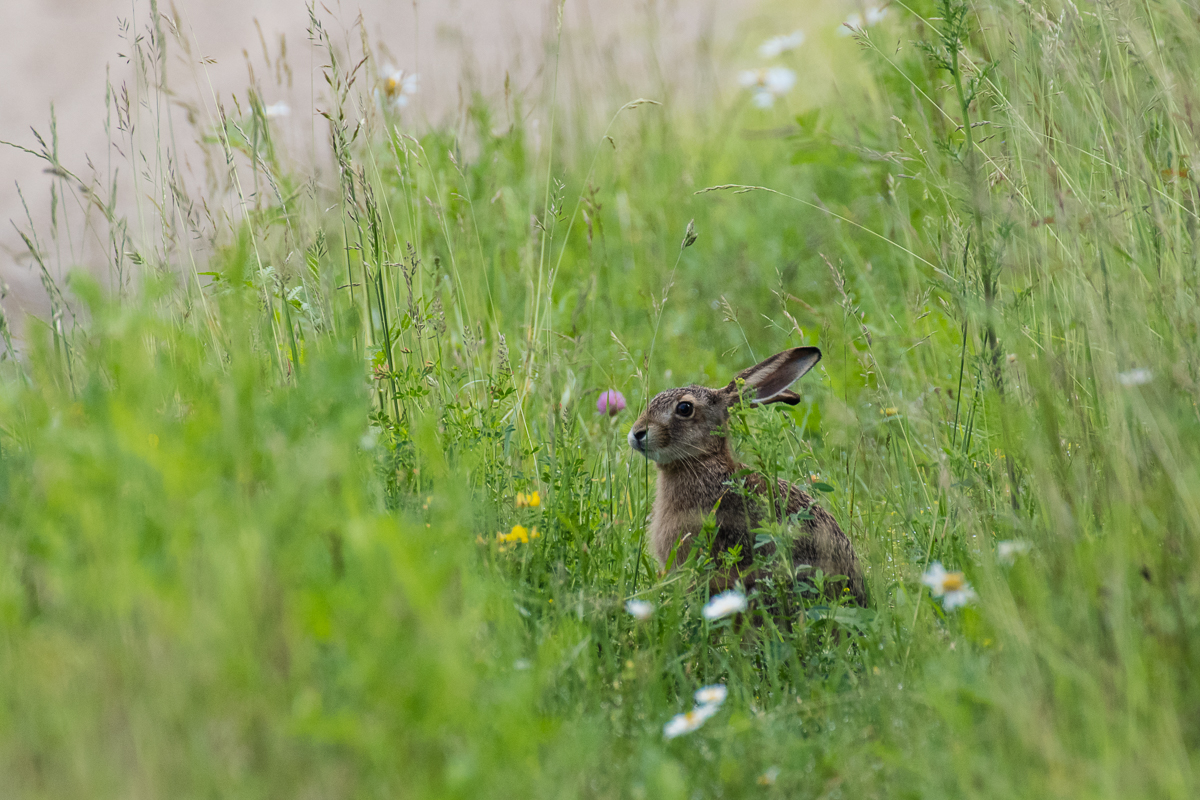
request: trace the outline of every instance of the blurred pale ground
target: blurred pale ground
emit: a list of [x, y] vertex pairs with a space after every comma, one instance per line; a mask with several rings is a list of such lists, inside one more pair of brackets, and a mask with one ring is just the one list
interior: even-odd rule
[[[130, 232], [135, 242], [152, 235], [153, 205], [133, 203], [128, 154], [109, 147], [104, 121], [106, 73], [116, 89], [134, 80], [134, 69], [121, 54], [131, 53], [129, 38], [147, 31], [151, 7], [147, 0], [5, 0], [0, 35], [0, 139], [37, 149], [31, 126], [49, 138], [50, 105], [55, 107], [61, 163], [84, 180], [119, 169], [119, 210], [131, 216]], [[420, 74], [420, 89], [402, 122], [414, 128], [461, 121], [465, 98], [477, 91], [503, 109], [506, 75], [534, 125], [544, 115], [558, 4], [552, 0], [441, 0], [437, 2], [370, 0], [340, 3], [328, 0], [316, 10], [330, 34], [350, 52], [361, 52], [363, 35], [377, 59]], [[191, 43], [191, 55], [168, 36], [167, 82], [177, 101], [170, 108], [179, 171], [195, 197], [205, 189], [205, 165], [197, 130], [211, 119], [216, 97], [229, 110], [235, 94], [244, 110], [251, 68], [268, 104], [284, 101], [292, 108], [283, 130], [289, 158], [325, 164], [329, 125], [311, 112], [328, 98], [320, 72], [326, 56], [310, 44], [305, 0], [178, 0], [160, 5]], [[728, 74], [716, 75], [717, 56], [739, 49], [756, 4], [731, 0], [566, 0], [560, 99], [567, 92], [597, 101], [596, 117], [608, 116], [625, 101], [644, 96], [670, 102], [729, 89]], [[20, 184], [52, 275], [58, 280], [75, 267], [105, 272], [106, 228], [95, 211], [85, 226], [82, 202], [75, 196], [59, 203], [59, 244], [50, 244], [52, 176], [44, 174], [45, 163], [6, 145], [0, 151], [0, 277], [9, 287], [3, 306], [18, 337], [24, 328], [23, 314], [45, 315], [48, 305], [39, 274], [15, 227], [31, 229], [15, 187]], [[187, 107], [200, 109], [200, 126], [189, 125]], [[292, 78], [279, 68], [282, 41]], [[142, 136], [153, 110], [143, 109]], [[154, 142], [143, 140], [142, 152], [153, 153]]]

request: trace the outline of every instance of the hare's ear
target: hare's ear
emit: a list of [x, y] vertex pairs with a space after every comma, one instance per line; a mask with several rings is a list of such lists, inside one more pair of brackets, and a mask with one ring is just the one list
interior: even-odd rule
[[801, 397], [787, 388], [815, 366], [821, 358], [821, 351], [815, 347], [798, 347], [774, 355], [760, 363], [741, 372], [724, 390], [731, 403], [736, 401], [738, 394], [738, 381], [743, 381], [747, 396], [755, 403], [764, 403], [784, 402], [792, 405], [799, 404]]

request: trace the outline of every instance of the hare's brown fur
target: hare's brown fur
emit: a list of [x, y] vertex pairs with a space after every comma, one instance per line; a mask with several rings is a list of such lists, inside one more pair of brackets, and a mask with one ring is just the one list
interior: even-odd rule
[[[752, 585], [756, 576], [750, 571], [755, 551], [753, 533], [773, 506], [778, 520], [797, 514], [799, 531], [791, 552], [794, 566], [807, 565], [828, 575], [846, 576], [846, 580], [827, 582], [826, 593], [832, 597], [847, 588], [856, 603], [866, 604], [863, 575], [852, 544], [834, 519], [800, 488], [781, 479], [773, 489], [766, 477], [754, 473], [733, 477], [744, 468], [732, 455], [727, 436], [729, 409], [744, 393], [758, 402], [799, 402], [799, 397], [785, 388], [818, 361], [821, 353], [815, 348], [796, 348], [779, 354], [747, 370], [722, 390], [693, 386], [669, 390], [654, 397], [629, 433], [630, 446], [655, 462], [658, 468], [657, 491], [650, 523], [650, 550], [662, 567], [682, 562], [701, 531], [703, 519], [715, 509], [716, 531], [713, 543], [714, 554], [741, 545], [741, 557], [736, 573], [717, 580], [730, 584], [737, 580]], [[690, 414], [680, 414], [681, 404]]]

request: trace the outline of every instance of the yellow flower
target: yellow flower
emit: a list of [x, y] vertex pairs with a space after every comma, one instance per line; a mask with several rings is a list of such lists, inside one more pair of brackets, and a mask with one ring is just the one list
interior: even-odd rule
[[881, 409], [881, 414], [882, 414], [888, 417], [894, 416], [898, 414], [898, 409], [895, 407], [888, 407]]
[[518, 508], [525, 507], [538, 507], [540, 504], [540, 496], [537, 491], [533, 491], [527, 494], [522, 492], [518, 492], [515, 499], [515, 503]]
[[528, 544], [531, 538], [538, 538], [540, 535], [536, 528], [528, 529], [518, 524], [513, 526], [510, 532], [506, 534], [502, 532], [496, 533], [497, 541], [501, 544], [508, 544], [517, 543]]

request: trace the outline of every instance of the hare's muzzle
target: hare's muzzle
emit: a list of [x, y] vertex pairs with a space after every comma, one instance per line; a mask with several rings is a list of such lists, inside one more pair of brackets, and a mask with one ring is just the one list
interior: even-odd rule
[[645, 454], [645, 450], [647, 437], [647, 429], [644, 427], [634, 427], [629, 433], [627, 439], [630, 447], [636, 451]]

